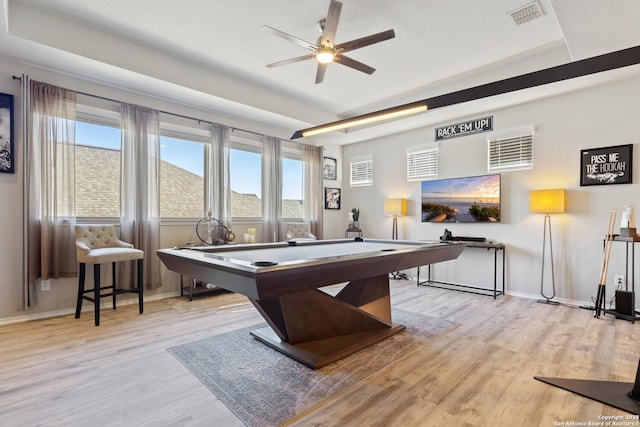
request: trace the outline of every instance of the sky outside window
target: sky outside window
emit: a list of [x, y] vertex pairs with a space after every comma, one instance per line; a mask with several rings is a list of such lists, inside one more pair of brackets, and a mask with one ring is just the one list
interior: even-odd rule
[[[261, 198], [261, 154], [242, 150], [232, 149], [230, 153], [231, 167], [231, 183], [233, 191], [244, 194], [254, 194]], [[162, 160], [184, 169], [199, 176], [204, 177], [203, 144], [195, 142], [166, 137], [161, 137], [161, 154]], [[79, 144], [109, 149], [120, 150], [121, 138], [121, 129], [112, 127], [92, 124], [79, 121], [76, 124], [76, 140]], [[283, 199], [301, 200], [303, 196], [303, 161], [284, 158], [283, 163]]]

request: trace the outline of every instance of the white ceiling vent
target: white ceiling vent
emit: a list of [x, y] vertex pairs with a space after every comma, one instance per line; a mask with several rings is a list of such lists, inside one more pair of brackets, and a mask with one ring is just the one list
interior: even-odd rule
[[520, 25], [541, 17], [544, 15], [544, 11], [538, 2], [534, 1], [512, 11], [508, 13], [517, 25]]

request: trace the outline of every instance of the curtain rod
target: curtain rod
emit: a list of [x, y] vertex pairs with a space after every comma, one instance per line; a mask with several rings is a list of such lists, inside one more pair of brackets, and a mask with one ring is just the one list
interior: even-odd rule
[[[211, 121], [196, 118], [176, 113], [160, 110], [155, 110], [161, 113], [170, 115], [186, 119], [197, 121], [199, 124], [204, 123], [211, 125], [220, 123], [215, 123]], [[124, 102], [118, 100], [93, 94], [75, 90], [73, 90], [75, 93], [99, 99], [112, 102], [120, 103]], [[229, 127], [230, 131], [231, 130], [241, 131], [260, 136], [267, 136], [261, 133], [238, 128], [234, 127]], [[22, 80], [22, 77], [13, 75], [12, 78], [15, 80]], [[70, 89], [64, 88], [70, 90]]]
[[[123, 101], [110, 98], [81, 91], [63, 88], [67, 90], [71, 90], [75, 93], [107, 101], [121, 104]], [[209, 124], [213, 124], [213, 122], [206, 120], [199, 119], [188, 116], [161, 110], [155, 110], [161, 113], [172, 115], [174, 116], [192, 120]], [[13, 79], [20, 80], [23, 78], [19, 76], [13, 76], [12, 75]], [[30, 81], [35, 81], [34, 79]]]

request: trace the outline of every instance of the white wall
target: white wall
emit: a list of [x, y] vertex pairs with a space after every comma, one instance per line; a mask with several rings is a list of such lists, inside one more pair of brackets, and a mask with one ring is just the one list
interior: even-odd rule
[[[552, 216], [556, 284], [559, 298], [589, 302], [596, 293], [602, 260], [603, 237], [606, 233], [610, 209], [617, 209], [619, 214], [627, 203], [640, 209], [639, 177], [634, 177], [634, 184], [583, 187], [579, 186], [580, 149], [629, 144], [637, 144], [633, 168], [638, 171], [637, 143], [640, 139], [640, 79], [636, 76], [609, 84], [497, 111], [492, 111], [377, 140], [346, 146], [343, 151], [342, 169], [348, 171], [349, 159], [368, 154], [373, 155], [374, 186], [370, 187], [343, 188], [343, 207], [359, 207], [362, 212], [360, 221], [367, 237], [391, 238], [391, 218], [383, 216], [383, 199], [391, 197], [403, 197], [410, 200], [408, 217], [398, 219], [400, 239], [437, 240], [446, 227], [455, 235], [484, 237], [506, 244], [507, 291], [513, 294], [539, 296], [542, 247], [543, 216], [528, 213], [529, 191], [533, 189], [567, 188], [568, 214]], [[535, 126], [533, 170], [502, 173], [502, 222], [498, 224], [441, 224], [420, 222], [420, 182], [406, 182], [406, 148], [434, 143], [434, 127], [485, 116], [494, 115], [494, 132], [531, 126]], [[439, 147], [439, 178], [487, 175], [486, 133], [442, 141]], [[445, 280], [485, 285], [492, 284], [492, 254], [477, 250], [466, 250], [459, 260], [434, 266], [436, 277]], [[624, 274], [625, 244], [616, 242], [612, 250], [608, 282], [613, 283], [613, 274]], [[545, 284], [546, 294], [551, 294], [547, 277]], [[608, 288], [608, 298], [613, 295], [614, 286]]]
[[[348, 218], [348, 212], [345, 206], [341, 206], [341, 210], [324, 209], [323, 214], [323, 239], [335, 239], [344, 237], [344, 232]], [[335, 158], [338, 166], [336, 176], [337, 180], [332, 180], [324, 179], [324, 187], [335, 188], [343, 188], [345, 181], [348, 185], [348, 173], [345, 174], [344, 169], [341, 165], [342, 161], [342, 147], [334, 145], [324, 145], [323, 157]]]
[[[22, 168], [17, 165], [15, 174], [0, 174], [0, 222], [2, 222], [0, 244], [0, 291], [0, 319], [15, 312], [18, 295], [16, 293], [22, 269], [22, 259], [21, 255], [22, 247], [21, 221], [22, 215]], [[14, 95], [14, 111], [19, 112], [21, 104], [19, 99], [20, 89], [19, 82], [12, 80], [11, 71], [6, 71], [4, 61], [0, 61], [0, 92]], [[20, 121], [14, 121], [14, 132], [20, 132]], [[15, 159], [16, 164], [21, 162], [21, 155], [17, 155]], [[19, 144], [14, 144], [16, 149], [21, 150]]]

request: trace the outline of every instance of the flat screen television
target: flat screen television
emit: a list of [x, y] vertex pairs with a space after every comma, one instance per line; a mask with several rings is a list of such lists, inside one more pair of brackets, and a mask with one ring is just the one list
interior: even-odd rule
[[501, 174], [488, 175], [423, 181], [421, 185], [421, 222], [465, 223], [494, 222], [500, 222], [501, 204]]

